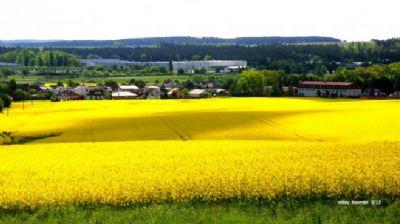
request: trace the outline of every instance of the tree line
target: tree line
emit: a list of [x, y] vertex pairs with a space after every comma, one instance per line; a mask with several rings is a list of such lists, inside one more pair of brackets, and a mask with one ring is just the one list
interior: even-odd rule
[[56, 50], [28, 49], [19, 49], [11, 51], [5, 53], [0, 56], [0, 61], [4, 62], [13, 63], [17, 63], [23, 66], [43, 66], [49, 67], [72, 66], [76, 66], [80, 65], [80, 61], [78, 57], [74, 55], [60, 51]]

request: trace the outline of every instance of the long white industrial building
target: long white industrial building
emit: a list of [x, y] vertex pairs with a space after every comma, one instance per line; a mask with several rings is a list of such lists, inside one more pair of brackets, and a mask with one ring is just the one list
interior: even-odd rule
[[[212, 60], [208, 61], [172, 61], [172, 66], [174, 70], [180, 70], [178, 69], [189, 70], [206, 68], [219, 68], [217, 67], [223, 68], [230, 67], [243, 68], [247, 67], [247, 61], [239, 60]], [[144, 66], [142, 67], [151, 66], [160, 66], [165, 67], [169, 69], [171, 63], [167, 61], [151, 62], [132, 62], [124, 60], [114, 59], [82, 59], [81, 61], [83, 65], [90, 66], [102, 65], [107, 66]]]
[[247, 67], [247, 61], [237, 60], [211, 60], [209, 61], [174, 61], [173, 64], [173, 69], [177, 70], [180, 69], [186, 70], [195, 69], [209, 68], [224, 67], [234, 67], [243, 68]]

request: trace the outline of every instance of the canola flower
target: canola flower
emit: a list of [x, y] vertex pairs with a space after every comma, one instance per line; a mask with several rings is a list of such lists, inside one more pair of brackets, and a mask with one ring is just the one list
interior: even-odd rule
[[43, 102], [25, 105], [24, 111], [19, 103], [15, 105], [9, 116], [0, 115], [0, 130], [12, 132], [22, 136], [43, 133], [62, 132], [60, 136], [43, 139], [23, 145], [0, 146], [0, 208], [27, 208], [71, 204], [107, 204], [123, 206], [132, 204], [167, 201], [243, 199], [253, 200], [257, 199], [340, 198], [390, 197], [397, 199], [400, 194], [400, 134], [400, 123], [396, 117], [400, 111], [400, 103], [396, 101], [363, 101], [355, 100], [333, 101], [310, 99], [287, 99], [237, 98], [224, 99], [171, 101], [89, 101], [53, 103]]

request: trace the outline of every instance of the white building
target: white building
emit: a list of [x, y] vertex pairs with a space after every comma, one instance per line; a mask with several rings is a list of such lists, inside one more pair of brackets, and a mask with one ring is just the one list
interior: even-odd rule
[[212, 95], [209, 93], [204, 89], [194, 89], [189, 92], [189, 97], [196, 98], [209, 97]]
[[149, 67], [156, 66], [160, 67], [164, 67], [168, 69], [169, 69], [170, 64], [171, 63], [166, 61], [150, 62], [137, 62], [135, 61], [130, 63], [132, 64], [130, 65], [134, 66]]
[[125, 60], [115, 59], [81, 59], [81, 63], [86, 66], [95, 66], [99, 65], [108, 66], [126, 66], [132, 63], [130, 62]]
[[129, 92], [136, 93], [140, 90], [139, 87], [138, 87], [135, 85], [120, 85], [119, 87], [119, 91], [124, 91]]
[[135, 99], [137, 98], [137, 94], [127, 91], [120, 91], [112, 93], [112, 99]]
[[310, 81], [299, 82], [298, 89], [298, 96], [310, 96], [314, 97], [325, 96], [330, 96], [335, 95], [339, 97], [361, 97], [361, 89], [351, 82], [330, 82]]
[[201, 69], [203, 68], [207, 69], [208, 68], [229, 67], [242, 68], [246, 68], [247, 66], [247, 61], [237, 60], [211, 60], [209, 61], [174, 61], [173, 64], [173, 69], [176, 70], [182, 69], [185, 70]]

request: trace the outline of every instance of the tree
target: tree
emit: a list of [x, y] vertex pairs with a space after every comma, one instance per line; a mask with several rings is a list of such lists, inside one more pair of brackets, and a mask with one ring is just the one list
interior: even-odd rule
[[49, 65], [50, 67], [55, 66], [54, 59], [54, 55], [53, 51], [50, 51], [49, 54]]
[[17, 89], [17, 84], [15, 80], [13, 79], [11, 79], [8, 83], [8, 93], [12, 95]]
[[205, 55], [204, 60], [205, 61], [209, 61], [214, 59], [209, 55]]
[[201, 56], [196, 54], [197, 55], [193, 55], [192, 57], [192, 61], [197, 61], [201, 60]]
[[5, 108], [9, 108], [11, 106], [12, 100], [11, 102], [11, 97], [8, 95], [4, 93], [2, 93], [1, 95], [0, 93], [0, 98], [3, 102], [3, 104]]
[[395, 75], [394, 80], [394, 88], [396, 91], [400, 91], [400, 74], [396, 74], [398, 75]]
[[73, 88], [77, 87], [77, 86], [80, 84], [72, 80], [68, 80], [67, 82], [67, 86]]
[[112, 80], [109, 80], [105, 81], [104, 85], [109, 87], [112, 88], [113, 91], [116, 91], [119, 87], [118, 83]]
[[169, 62], [169, 69], [171, 76], [173, 72], [173, 63], [170, 59]]
[[245, 76], [242, 76], [238, 78], [237, 83], [237, 94], [242, 95], [247, 95], [249, 91], [248, 92], [249, 86], [248, 81]]
[[1, 67], [0, 70], [0, 74], [3, 74], [5, 78], [6, 78], [14, 73], [15, 72], [11, 69], [7, 67]]
[[17, 89], [14, 94], [14, 100], [18, 101], [22, 101], [27, 99], [28, 97], [28, 96], [27, 92], [24, 91], [20, 89]]
[[178, 75], [184, 75], [185, 74], [185, 70], [183, 69], [178, 69], [177, 72]]
[[237, 81], [237, 89], [238, 93], [242, 95], [257, 96], [263, 96], [264, 94], [265, 80], [265, 76], [262, 71], [252, 70], [245, 70], [239, 77]]
[[198, 85], [198, 84], [206, 82], [205, 78], [203, 76], [199, 75], [193, 75], [191, 79], [194, 83]]
[[142, 89], [143, 88], [147, 85], [146, 84], [143, 80], [137, 80], [135, 83], [136, 86]]
[[4, 107], [4, 103], [2, 99], [0, 97], [0, 113], [2, 113]]
[[30, 69], [24, 68], [21, 70], [22, 75], [25, 75], [23, 76], [28, 75], [29, 75], [30, 71], [28, 70]]
[[385, 76], [383, 76], [378, 79], [374, 79], [372, 83], [372, 85], [374, 88], [381, 89], [384, 93], [388, 95], [389, 94], [393, 92], [393, 84], [390, 79]]

